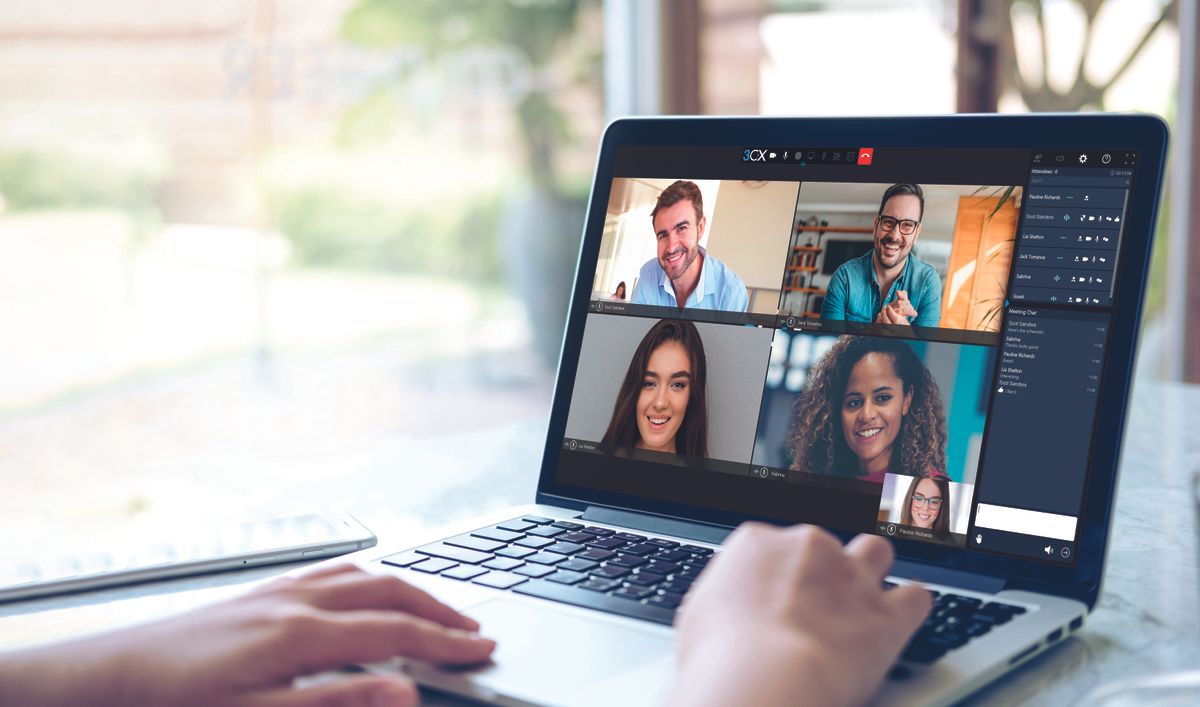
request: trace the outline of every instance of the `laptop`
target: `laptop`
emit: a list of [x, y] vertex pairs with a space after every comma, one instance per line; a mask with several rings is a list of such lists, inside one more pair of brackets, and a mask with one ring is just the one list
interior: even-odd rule
[[1080, 631], [1101, 590], [1116, 478], [1167, 141], [1164, 122], [1145, 115], [1036, 115], [879, 118], [657, 118], [617, 120], [603, 134], [576, 271], [538, 487], [530, 505], [463, 522], [431, 537], [358, 555], [363, 565], [419, 585], [480, 621], [499, 646], [492, 664], [464, 671], [414, 663], [401, 666], [428, 687], [501, 704], [660, 704], [673, 683], [673, 621], [683, 597], [734, 527], [747, 519], [820, 525], [844, 538], [870, 532], [890, 539], [897, 558], [889, 583], [920, 582], [936, 593], [934, 611], [905, 649], [875, 698], [877, 704], [949, 705]]

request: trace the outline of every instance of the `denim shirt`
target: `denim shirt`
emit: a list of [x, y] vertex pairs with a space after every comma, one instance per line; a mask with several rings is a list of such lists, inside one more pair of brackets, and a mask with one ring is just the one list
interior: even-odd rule
[[904, 269], [894, 282], [885, 297], [881, 297], [879, 284], [876, 278], [873, 262], [874, 248], [863, 255], [842, 264], [832, 275], [822, 306], [821, 315], [823, 319], [873, 323], [884, 305], [896, 299], [898, 290], [906, 291], [910, 302], [918, 314], [909, 321], [914, 326], [937, 327], [940, 323], [942, 284], [935, 270], [929, 265], [920, 261], [914, 253], [910, 252]]
[[[748, 307], [748, 292], [741, 277], [719, 260], [708, 254], [704, 248], [698, 248], [702, 256], [702, 271], [696, 287], [686, 302], [686, 308], [690, 308], [746, 312]], [[641, 269], [631, 302], [637, 304], [678, 307], [674, 289], [657, 259], [651, 259]]]

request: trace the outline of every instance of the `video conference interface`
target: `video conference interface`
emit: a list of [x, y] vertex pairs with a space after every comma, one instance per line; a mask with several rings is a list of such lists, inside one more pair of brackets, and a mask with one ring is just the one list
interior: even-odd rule
[[1072, 565], [1110, 318], [1117, 254], [1137, 157], [1132, 151], [942, 150], [792, 147], [763, 148], [622, 148], [612, 181], [557, 475], [561, 483], [948, 546], [998, 552]]

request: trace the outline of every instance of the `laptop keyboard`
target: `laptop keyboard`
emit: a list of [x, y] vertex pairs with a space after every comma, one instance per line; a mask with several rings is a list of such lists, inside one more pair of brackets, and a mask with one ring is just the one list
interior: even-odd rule
[[[955, 594], [930, 590], [934, 598], [934, 604], [930, 615], [919, 628], [900, 656], [900, 660], [920, 665], [929, 664], [939, 659], [949, 651], [957, 648], [1026, 612], [1024, 607]], [[902, 665], [893, 670], [892, 678], [905, 677]], [[896, 587], [895, 583], [884, 581], [885, 588]]]
[[522, 594], [670, 625], [684, 595], [714, 553], [710, 548], [533, 515], [518, 518], [382, 559], [385, 564]]
[[[388, 565], [615, 614], [670, 625], [685, 593], [713, 555], [713, 549], [573, 522], [528, 515], [382, 559]], [[900, 656], [900, 661], [925, 666], [1026, 611], [1024, 607], [934, 590], [934, 608]], [[911, 671], [904, 665], [896, 665], [891, 676], [899, 680]], [[898, 585], [884, 581], [886, 589]]]

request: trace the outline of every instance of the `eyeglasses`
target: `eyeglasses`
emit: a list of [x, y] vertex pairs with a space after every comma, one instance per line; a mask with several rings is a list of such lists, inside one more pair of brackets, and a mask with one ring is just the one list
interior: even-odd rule
[[920, 225], [919, 221], [908, 219], [899, 219], [889, 216], [880, 216], [878, 220], [879, 228], [884, 232], [890, 232], [898, 227], [899, 231], [902, 235], [911, 235], [916, 229]]
[[942, 497], [933, 497], [927, 498], [920, 494], [914, 494], [912, 497], [912, 504], [915, 506], [927, 506], [932, 509], [939, 509], [943, 501]]

